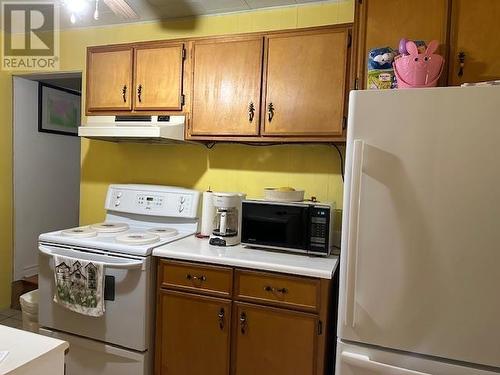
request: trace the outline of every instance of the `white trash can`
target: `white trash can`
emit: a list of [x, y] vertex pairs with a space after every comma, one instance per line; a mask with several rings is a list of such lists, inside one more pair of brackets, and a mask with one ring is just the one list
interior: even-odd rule
[[38, 316], [38, 310], [39, 300], [38, 289], [31, 291], [26, 293], [20, 296], [20, 302], [22, 313], [22, 321], [24, 330], [33, 332], [38, 333], [39, 329]]

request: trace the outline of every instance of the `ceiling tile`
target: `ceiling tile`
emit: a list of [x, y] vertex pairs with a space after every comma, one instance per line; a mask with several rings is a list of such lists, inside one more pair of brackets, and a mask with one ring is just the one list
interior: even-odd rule
[[191, 16], [206, 13], [206, 11], [200, 2], [177, 0], [162, 1], [160, 0], [148, 0], [148, 7], [143, 7], [138, 13], [145, 16], [149, 19], [167, 19]]
[[297, 1], [293, 0], [246, 0], [247, 4], [253, 9], [278, 6], [295, 5]]
[[214, 11], [227, 12], [243, 10], [247, 10], [250, 9], [247, 3], [243, 0], [201, 0], [200, 2], [203, 7], [209, 12]]
[[[135, 21], [146, 21], [164, 19], [171, 19], [208, 14], [215, 14], [240, 11], [270, 7], [288, 6], [298, 4], [316, 2], [321, 3], [326, 1], [333, 2], [342, 2], [351, 0], [125, 0], [136, 12], [141, 18]], [[100, 26], [125, 23], [134, 21], [125, 20], [120, 17], [113, 14], [102, 0], [99, 0], [99, 6], [100, 16], [98, 21], [94, 20], [92, 16], [93, 10], [93, 3], [91, 2], [87, 10], [82, 14], [78, 15], [76, 24], [72, 25], [69, 21], [69, 14], [63, 5], [61, 8], [61, 20], [60, 25], [61, 29], [76, 27]], [[58, 5], [62, 4], [60, 0], [54, 0]], [[16, 1], [26, 1], [24, 0], [13, 0]]]
[[327, 1], [334, 2], [339, 2], [344, 0], [332, 0], [334, 1], [330, 0], [296, 0], [297, 4], [309, 3], [314, 2], [323, 2]]

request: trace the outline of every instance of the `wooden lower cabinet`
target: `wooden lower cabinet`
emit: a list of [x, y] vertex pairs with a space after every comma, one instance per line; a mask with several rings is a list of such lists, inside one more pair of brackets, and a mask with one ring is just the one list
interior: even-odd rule
[[229, 374], [231, 307], [231, 301], [223, 299], [174, 291], [160, 290], [158, 300], [158, 311], [156, 335], [156, 375], [193, 375], [197, 374], [210, 375], [222, 375]]
[[232, 365], [231, 374], [236, 375], [290, 375], [294, 374], [301, 375], [312, 375], [316, 373], [318, 327], [319, 321], [317, 315], [276, 308], [236, 302], [234, 306], [233, 321]]
[[[333, 285], [339, 281], [297, 276], [182, 261], [162, 259], [159, 263], [156, 328], [155, 375], [331, 375], [335, 350], [335, 299]], [[213, 283], [209, 289], [185, 287], [185, 274], [195, 275], [205, 283]], [[222, 298], [213, 296], [216, 289], [225, 290]], [[230, 276], [220, 282], [221, 273]]]

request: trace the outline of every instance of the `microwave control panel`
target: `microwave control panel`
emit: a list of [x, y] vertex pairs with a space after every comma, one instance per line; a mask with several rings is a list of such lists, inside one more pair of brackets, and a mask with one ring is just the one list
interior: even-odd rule
[[310, 214], [310, 243], [309, 250], [314, 253], [329, 253], [329, 244], [330, 240], [329, 238], [330, 216], [331, 208], [314, 206], [315, 207], [311, 207]]

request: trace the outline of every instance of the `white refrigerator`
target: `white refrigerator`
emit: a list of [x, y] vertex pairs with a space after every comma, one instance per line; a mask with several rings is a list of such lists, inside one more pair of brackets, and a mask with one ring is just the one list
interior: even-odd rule
[[466, 87], [381, 91], [356, 91], [351, 93], [348, 126], [342, 240], [336, 375], [484, 375], [500, 373], [500, 87]]

